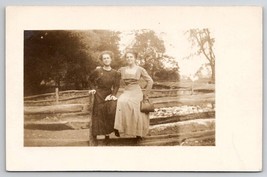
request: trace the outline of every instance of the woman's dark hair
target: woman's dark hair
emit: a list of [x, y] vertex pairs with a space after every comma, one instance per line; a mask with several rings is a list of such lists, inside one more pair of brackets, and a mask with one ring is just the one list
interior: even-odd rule
[[134, 50], [126, 50], [125, 55], [124, 53], [124, 58], [126, 58], [126, 55], [129, 53], [133, 54], [136, 60], [138, 56], [138, 53]]
[[114, 53], [111, 51], [104, 51], [100, 53], [98, 59], [102, 61], [103, 56], [104, 54], [108, 54], [112, 60], [114, 57]]

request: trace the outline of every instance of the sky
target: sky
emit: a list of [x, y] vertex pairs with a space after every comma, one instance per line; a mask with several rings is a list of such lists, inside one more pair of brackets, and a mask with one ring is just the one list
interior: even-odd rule
[[[192, 57], [189, 59], [185, 59], [185, 57], [189, 56], [192, 50], [191, 45], [186, 36], [185, 31], [179, 30], [158, 31], [154, 30], [160, 39], [162, 39], [164, 42], [166, 50], [165, 54], [174, 57], [178, 63], [180, 68], [179, 71], [181, 76], [187, 77], [191, 77], [195, 75], [195, 74], [198, 70], [203, 64], [207, 63], [207, 61], [202, 55], [198, 56]], [[134, 33], [130, 31], [122, 31], [121, 35], [120, 48], [121, 52], [124, 49], [133, 42], [134, 42]]]

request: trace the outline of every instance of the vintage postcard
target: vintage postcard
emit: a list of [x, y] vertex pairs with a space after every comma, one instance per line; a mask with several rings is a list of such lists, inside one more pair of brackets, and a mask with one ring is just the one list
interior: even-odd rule
[[262, 171], [262, 7], [214, 7], [142, 6], [98, 6], [78, 7], [72, 6], [52, 7], [14, 7], [6, 8], [6, 164], [7, 171]]

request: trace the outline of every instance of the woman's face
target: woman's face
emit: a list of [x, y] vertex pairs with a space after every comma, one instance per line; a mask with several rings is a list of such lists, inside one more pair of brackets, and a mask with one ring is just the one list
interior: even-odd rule
[[103, 64], [106, 66], [110, 66], [112, 60], [109, 54], [103, 54], [102, 57]]
[[134, 54], [130, 53], [127, 53], [125, 57], [126, 57], [126, 60], [128, 65], [132, 65], [135, 64], [135, 58]]

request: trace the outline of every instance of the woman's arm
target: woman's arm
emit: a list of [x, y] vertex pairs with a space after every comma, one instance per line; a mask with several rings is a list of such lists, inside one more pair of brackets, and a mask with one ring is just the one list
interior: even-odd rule
[[117, 93], [119, 89], [120, 85], [121, 74], [120, 71], [116, 71], [114, 84], [113, 87], [112, 95], [115, 96], [116, 96]]
[[147, 96], [148, 91], [152, 89], [153, 84], [153, 80], [152, 79], [144, 68], [142, 68], [141, 75], [141, 76], [147, 83], [145, 90], [145, 91], [144, 95]]
[[88, 86], [89, 88], [87, 89], [91, 90], [95, 90], [96, 88], [96, 78], [98, 78], [98, 69], [96, 68], [90, 75], [88, 79]]

